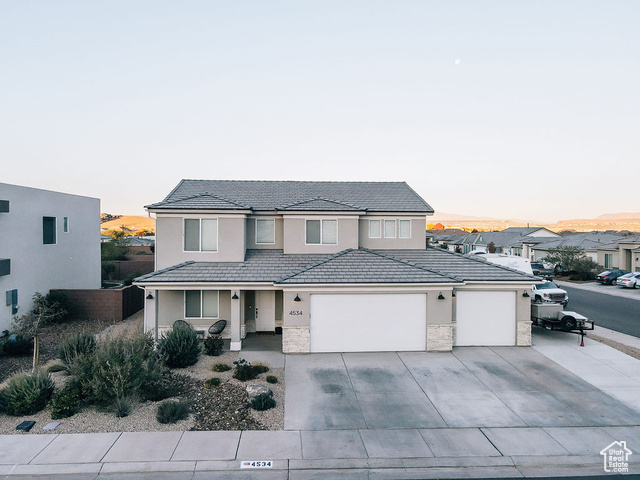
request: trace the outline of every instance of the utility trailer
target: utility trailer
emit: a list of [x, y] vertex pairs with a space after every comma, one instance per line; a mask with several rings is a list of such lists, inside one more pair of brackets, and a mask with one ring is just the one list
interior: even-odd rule
[[583, 345], [583, 338], [586, 330], [594, 330], [594, 321], [589, 320], [582, 315], [572, 311], [565, 311], [561, 304], [543, 303], [531, 303], [531, 317], [533, 324], [539, 326], [553, 330], [559, 330], [571, 333], [576, 333], [581, 335], [581, 345]]

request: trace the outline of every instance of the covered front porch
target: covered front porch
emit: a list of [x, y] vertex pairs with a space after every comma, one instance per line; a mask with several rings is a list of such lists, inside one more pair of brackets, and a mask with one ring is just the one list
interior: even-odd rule
[[226, 325], [220, 334], [231, 351], [240, 351], [243, 347], [243, 341], [247, 341], [248, 347], [263, 335], [278, 335], [282, 333], [283, 304], [283, 292], [272, 287], [250, 285], [240, 286], [232, 289], [199, 285], [195, 286], [167, 286], [151, 288], [145, 288], [144, 332], [151, 332], [156, 340], [178, 320], [187, 322], [204, 338], [208, 336], [210, 327], [222, 320], [226, 320]]

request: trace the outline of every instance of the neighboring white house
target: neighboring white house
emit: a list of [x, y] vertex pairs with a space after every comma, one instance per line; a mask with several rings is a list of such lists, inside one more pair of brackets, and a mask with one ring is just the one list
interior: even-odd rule
[[425, 224], [433, 209], [404, 182], [310, 182], [183, 180], [163, 201], [145, 207], [156, 216], [156, 271], [138, 278], [134, 283], [145, 288], [145, 330], [159, 334], [181, 319], [203, 332], [221, 318], [229, 322], [223, 334], [234, 351], [242, 348], [242, 340], [251, 332], [282, 332], [284, 353], [371, 351], [451, 350], [454, 345], [531, 345], [530, 290], [537, 278], [513, 270], [425, 245]]
[[32, 298], [35, 292], [46, 294], [52, 289], [95, 289], [101, 287], [100, 230], [100, 199], [0, 183], [0, 292], [5, 295], [6, 300], [0, 309], [0, 331], [8, 329], [13, 316], [27, 313], [32, 308]]

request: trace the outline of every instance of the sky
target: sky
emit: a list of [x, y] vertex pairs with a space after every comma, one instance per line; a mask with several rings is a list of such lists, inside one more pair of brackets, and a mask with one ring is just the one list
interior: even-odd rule
[[224, 179], [406, 181], [438, 212], [538, 221], [594, 217], [604, 213], [640, 211], [637, 177], [640, 154], [640, 4], [637, 0], [469, 1], [388, 0], [244, 1], [65, 1], [0, 0], [0, 181], [101, 198], [102, 212], [144, 215], [144, 205], [162, 200], [182, 178]]

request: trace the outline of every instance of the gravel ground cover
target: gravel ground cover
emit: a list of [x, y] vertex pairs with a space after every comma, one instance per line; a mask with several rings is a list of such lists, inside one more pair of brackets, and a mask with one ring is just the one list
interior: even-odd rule
[[[127, 417], [117, 418], [114, 413], [101, 411], [93, 407], [86, 407], [79, 413], [67, 419], [52, 420], [49, 407], [34, 415], [16, 417], [0, 414], [0, 434], [25, 434], [14, 429], [23, 420], [33, 420], [37, 422], [28, 434], [53, 433], [81, 433], [135, 431], [214, 430], [279, 430], [284, 428], [284, 369], [271, 369], [254, 380], [243, 382], [233, 378], [233, 364], [238, 358], [238, 352], [227, 352], [217, 357], [203, 355], [195, 365], [185, 368], [171, 370], [173, 383], [180, 386], [181, 393], [173, 399], [186, 401], [190, 407], [190, 414], [188, 418], [173, 424], [160, 424], [156, 419], [157, 408], [160, 402], [134, 402], [131, 413]], [[245, 398], [245, 387], [250, 384], [259, 384], [269, 386], [277, 403], [275, 408], [260, 412], [250, 408]], [[137, 314], [123, 322], [109, 326], [94, 321], [92, 332], [100, 332], [100, 336], [126, 335], [141, 331], [142, 315]], [[45, 340], [41, 340], [41, 345], [46, 344], [48, 354], [42, 362], [54, 363], [57, 355], [57, 344], [64, 336], [86, 328], [90, 322], [74, 322], [76, 329], [67, 324], [62, 332], [48, 333]], [[14, 362], [15, 371], [30, 369], [31, 357], [18, 357], [23, 362]], [[51, 374], [58, 388], [62, 388], [68, 378], [63, 372]], [[213, 377], [220, 377], [221, 383], [216, 387], [206, 387], [205, 381]], [[232, 369], [225, 372], [211, 371], [214, 364], [227, 364]], [[61, 422], [54, 431], [43, 431], [43, 426], [52, 421]], [[278, 383], [270, 384], [265, 381], [268, 374], [278, 377]]]
[[589, 334], [588, 337], [589, 338], [612, 347], [632, 357], [640, 360], [640, 349], [617, 342], [597, 335]]

